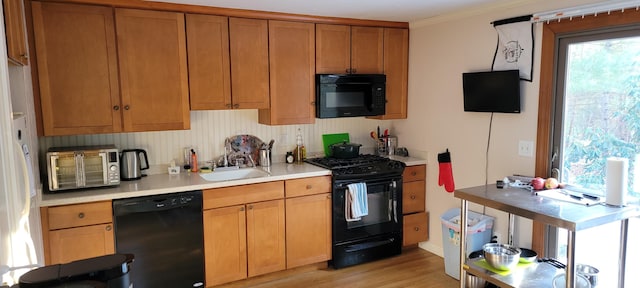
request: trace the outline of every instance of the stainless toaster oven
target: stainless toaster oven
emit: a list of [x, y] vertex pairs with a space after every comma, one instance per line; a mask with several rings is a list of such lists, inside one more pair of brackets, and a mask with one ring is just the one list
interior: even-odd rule
[[67, 147], [51, 147], [46, 154], [49, 191], [54, 191], [74, 189], [98, 187], [120, 185], [120, 166], [118, 152], [115, 146], [89, 146]]

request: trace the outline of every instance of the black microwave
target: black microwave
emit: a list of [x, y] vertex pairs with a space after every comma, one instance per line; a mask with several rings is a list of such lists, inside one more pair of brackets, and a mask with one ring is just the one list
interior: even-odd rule
[[351, 117], [362, 116], [377, 116], [385, 114], [385, 109], [386, 99], [385, 95], [386, 85], [386, 76], [382, 74], [316, 74], [316, 118], [323, 118]]

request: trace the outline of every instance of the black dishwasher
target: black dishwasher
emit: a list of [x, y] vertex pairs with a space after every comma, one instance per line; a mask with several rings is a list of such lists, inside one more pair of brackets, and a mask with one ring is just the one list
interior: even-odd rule
[[113, 200], [113, 204], [116, 248], [117, 253], [132, 253], [135, 257], [131, 270], [131, 281], [134, 288], [161, 287], [204, 287], [204, 267], [202, 205], [202, 190], [178, 193]]

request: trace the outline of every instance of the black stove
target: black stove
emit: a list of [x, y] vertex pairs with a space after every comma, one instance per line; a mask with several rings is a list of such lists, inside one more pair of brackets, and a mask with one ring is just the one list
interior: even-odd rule
[[304, 160], [308, 163], [328, 169], [332, 170], [333, 178], [340, 179], [346, 179], [366, 177], [377, 176], [390, 176], [401, 175], [404, 170], [405, 166], [404, 162], [393, 160], [388, 158], [370, 154], [364, 154], [354, 158], [345, 159], [330, 157], [311, 158]]
[[[329, 157], [305, 159], [307, 163], [332, 170], [332, 259], [329, 263], [336, 269], [389, 257], [400, 254], [402, 249], [403, 230], [402, 207], [402, 174], [405, 167], [405, 163], [380, 156], [368, 154], [349, 159], [342, 159]], [[366, 184], [367, 203], [368, 211], [366, 215], [356, 219], [347, 216], [347, 207], [353, 205], [349, 190], [350, 184]]]

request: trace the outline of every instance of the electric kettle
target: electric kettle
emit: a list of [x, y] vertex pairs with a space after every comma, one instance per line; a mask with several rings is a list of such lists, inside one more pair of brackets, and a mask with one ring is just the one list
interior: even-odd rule
[[135, 180], [139, 179], [143, 176], [141, 171], [149, 168], [148, 160], [146, 151], [142, 149], [126, 149], [121, 151], [120, 168], [120, 174], [122, 180]]

